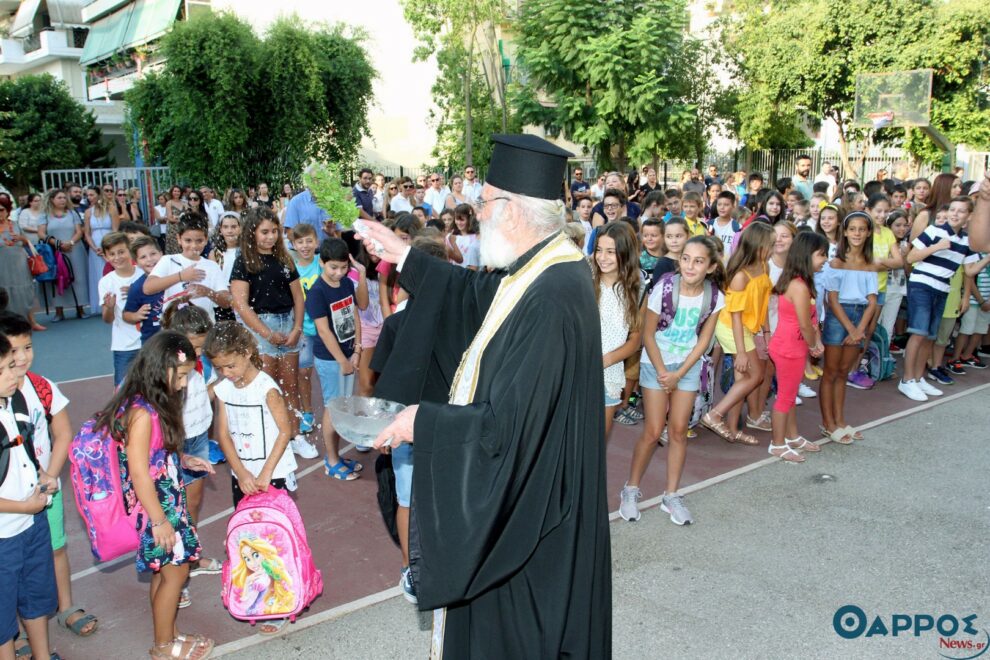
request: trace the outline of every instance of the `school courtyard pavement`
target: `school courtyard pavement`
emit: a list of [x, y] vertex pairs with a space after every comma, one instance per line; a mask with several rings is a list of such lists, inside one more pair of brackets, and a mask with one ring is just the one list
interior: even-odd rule
[[[990, 637], [990, 557], [986, 543], [990, 526], [990, 446], [990, 369], [961, 377], [942, 400], [918, 406], [907, 401], [889, 380], [868, 393], [849, 390], [848, 421], [861, 427], [867, 439], [847, 447], [828, 444], [801, 466], [769, 459], [765, 449], [726, 444], [705, 431], [690, 444], [683, 489], [697, 524], [678, 528], [657, 507], [666, 455], [658, 452], [643, 482], [645, 511], [638, 523], [612, 523], [614, 657], [624, 659], [699, 658], [820, 659], [978, 657]], [[326, 587], [324, 593], [281, 638], [262, 638], [252, 626], [231, 619], [220, 603], [218, 575], [193, 578], [193, 606], [179, 614], [181, 629], [211, 634], [219, 641], [215, 656], [250, 659], [316, 658], [388, 660], [428, 656], [430, 615], [417, 613], [397, 592], [399, 554], [385, 533], [377, 509], [373, 474], [348, 484], [323, 478], [318, 461], [302, 461], [297, 499]], [[100, 631], [84, 640], [51, 626], [55, 647], [68, 660], [147, 657], [151, 625], [146, 582], [136, 578], [131, 558], [98, 564], [93, 561], [78, 514], [67, 496], [66, 516], [75, 600], [100, 617]], [[111, 394], [109, 328], [96, 319], [63, 322], [35, 336], [35, 370], [59, 382], [70, 399], [70, 417], [76, 429]], [[206, 548], [216, 554], [221, 546], [230, 504], [226, 468], [208, 483], [200, 532]], [[615, 427], [607, 452], [609, 507], [614, 512], [639, 427]], [[799, 428], [810, 438], [818, 422], [816, 400], [799, 407]], [[832, 624], [838, 609], [850, 606], [837, 620], [842, 637]], [[372, 469], [373, 455], [355, 456]]]
[[[974, 657], [990, 626], [987, 536], [990, 516], [987, 469], [990, 464], [990, 398], [985, 390], [869, 430], [867, 439], [846, 448], [831, 444], [802, 465], [769, 464], [690, 494], [686, 499], [697, 523], [677, 528], [656, 506], [635, 523], [612, 523], [614, 657], [622, 659], [727, 658], [793, 659]], [[430, 619], [398, 596], [228, 656], [234, 658], [424, 658], [428, 655]], [[960, 634], [945, 640], [963, 642], [962, 648], [939, 647], [941, 635], [931, 631], [865, 636], [878, 615], [889, 630], [896, 614], [917, 615], [969, 617], [979, 636]], [[863, 635], [847, 640], [832, 628], [836, 609], [848, 605], [859, 607], [869, 621]], [[842, 629], [855, 632], [862, 616], [854, 610], [852, 624]]]

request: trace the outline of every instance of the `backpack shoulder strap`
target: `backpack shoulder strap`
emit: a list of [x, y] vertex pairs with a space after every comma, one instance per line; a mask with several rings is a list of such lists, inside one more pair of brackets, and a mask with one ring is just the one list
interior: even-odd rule
[[35, 391], [43, 406], [45, 413], [47, 422], [50, 424], [52, 420], [53, 390], [48, 382], [44, 377], [29, 371], [27, 377]]
[[40, 465], [37, 459], [33, 442], [34, 427], [30, 420], [26, 401], [21, 391], [16, 391], [10, 400], [11, 408], [14, 415], [18, 438], [9, 438], [4, 427], [0, 427], [0, 483], [6, 477], [9, 466], [10, 449], [22, 443], [30, 459], [36, 470], [40, 471]]
[[658, 283], [660, 287], [661, 299], [661, 308], [658, 317], [658, 323], [657, 330], [662, 331], [669, 327], [673, 320], [676, 313], [676, 307], [678, 302], [680, 278], [679, 274], [675, 272], [670, 272], [662, 275]]

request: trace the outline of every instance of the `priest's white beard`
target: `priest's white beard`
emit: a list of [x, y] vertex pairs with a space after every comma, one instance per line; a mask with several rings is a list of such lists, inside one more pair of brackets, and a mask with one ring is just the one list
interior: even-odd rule
[[497, 269], [505, 268], [512, 264], [517, 258], [512, 244], [505, 236], [501, 229], [501, 221], [492, 219], [480, 227], [480, 253], [482, 265]]

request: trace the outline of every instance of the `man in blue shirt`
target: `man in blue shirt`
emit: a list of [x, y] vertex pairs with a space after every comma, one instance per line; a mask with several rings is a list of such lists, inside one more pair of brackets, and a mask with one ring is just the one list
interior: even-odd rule
[[323, 225], [331, 220], [328, 213], [316, 204], [314, 197], [309, 189], [305, 189], [291, 198], [286, 208], [284, 223], [288, 237], [292, 240], [291, 228], [301, 223], [311, 225], [315, 228], [320, 243], [328, 237]]
[[579, 201], [585, 198], [591, 199], [590, 184], [583, 180], [583, 172], [581, 168], [576, 168], [573, 173], [574, 179], [570, 184], [570, 188], [572, 200], [572, 206], [575, 210]]
[[374, 197], [371, 188], [374, 178], [374, 174], [369, 168], [362, 168], [359, 173], [359, 181], [353, 188], [353, 196], [356, 204], [359, 210], [359, 217], [362, 219], [374, 220]]

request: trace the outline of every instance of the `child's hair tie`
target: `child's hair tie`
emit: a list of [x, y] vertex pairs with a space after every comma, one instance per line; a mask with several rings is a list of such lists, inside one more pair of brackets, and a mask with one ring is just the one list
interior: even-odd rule
[[186, 355], [184, 351], [180, 349], [177, 353], [176, 355], [178, 363], [181, 364], [185, 363], [187, 359]]

